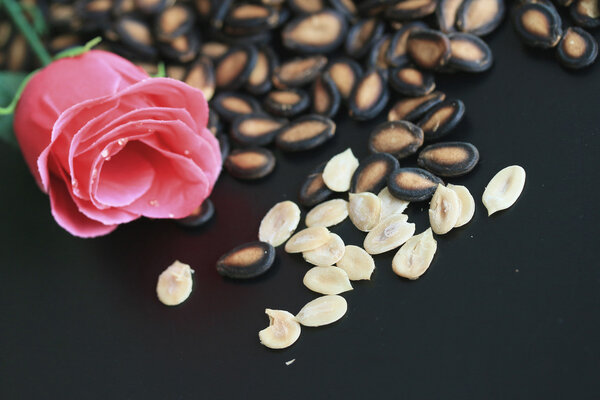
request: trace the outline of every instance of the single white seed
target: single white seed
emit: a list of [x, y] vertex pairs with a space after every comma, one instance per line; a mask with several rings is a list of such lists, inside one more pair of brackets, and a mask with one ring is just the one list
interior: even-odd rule
[[437, 243], [433, 237], [431, 228], [428, 228], [427, 230], [418, 235], [413, 236], [401, 247], [392, 260], [392, 269], [398, 275], [413, 280], [418, 278], [426, 272], [432, 261], [437, 248]]
[[371, 230], [380, 222], [381, 214], [381, 201], [379, 197], [372, 193], [367, 192], [359, 193], [358, 194], [350, 193], [349, 196], [348, 212], [351, 220], [357, 229], [366, 232]]
[[347, 303], [345, 299], [338, 295], [326, 295], [313, 300], [305, 305], [296, 316], [296, 320], [301, 324], [305, 326], [314, 327], [330, 324], [340, 319], [347, 312]]
[[339, 224], [348, 217], [348, 202], [342, 199], [334, 199], [322, 203], [316, 206], [307, 213], [305, 221], [307, 227], [319, 226], [328, 227]]
[[346, 272], [350, 280], [370, 280], [372, 274], [375, 268], [375, 264], [372, 256], [363, 249], [357, 246], [351, 245], [347, 245], [345, 249], [344, 256], [335, 264]]
[[270, 209], [262, 220], [259, 229], [259, 240], [270, 244], [275, 247], [284, 243], [293, 233], [296, 229], [300, 220], [300, 209], [293, 201], [283, 201], [276, 204]]
[[324, 227], [310, 227], [302, 230], [293, 235], [287, 242], [284, 249], [289, 253], [297, 253], [315, 249], [327, 243], [330, 239], [330, 233], [328, 229]]
[[193, 284], [192, 275], [193, 271], [189, 265], [176, 261], [167, 268], [159, 275], [156, 290], [159, 300], [164, 304], [170, 306], [179, 305], [187, 299], [191, 293]]
[[330, 159], [325, 166], [322, 176], [324, 182], [327, 187], [333, 191], [338, 192], [344, 192], [349, 190], [351, 183], [352, 176], [359, 165], [359, 162], [352, 152], [353, 151], [349, 148], [343, 152], [338, 154]]
[[457, 221], [454, 227], [459, 227], [464, 225], [468, 223], [472, 218], [474, 214], [475, 210], [475, 202], [473, 197], [466, 186], [448, 184], [447, 187], [455, 192], [459, 198], [461, 211]]
[[310, 269], [305, 275], [303, 279], [303, 283], [308, 289], [321, 294], [330, 295], [339, 294], [353, 289], [347, 274], [344, 270], [333, 266], [318, 266]]
[[381, 219], [384, 219], [391, 215], [404, 212], [407, 207], [409, 202], [397, 198], [392, 195], [387, 187], [386, 187], [380, 191], [378, 195], [381, 201]]
[[369, 232], [365, 238], [363, 245], [364, 249], [370, 254], [380, 254], [396, 248], [401, 245], [414, 235], [415, 228], [415, 224], [407, 222], [408, 218], [405, 214], [393, 214], [380, 222], [375, 228]]
[[439, 183], [430, 203], [429, 214], [429, 219], [431, 227], [436, 234], [444, 234], [450, 231], [456, 224], [461, 213], [461, 204], [457, 194], [452, 190], [447, 188], [441, 184]]
[[323, 266], [329, 266], [334, 264], [340, 260], [343, 256], [345, 251], [345, 245], [341, 237], [334, 233], [330, 233], [330, 238], [326, 243], [314, 249], [303, 252], [303, 258], [308, 262], [314, 265]]
[[269, 317], [270, 326], [258, 332], [260, 343], [269, 348], [274, 349], [282, 349], [290, 346], [299, 338], [301, 331], [300, 325], [292, 314], [283, 310], [278, 310], [266, 309], [265, 312]]
[[490, 181], [485, 189], [482, 198], [483, 203], [488, 211], [488, 216], [500, 211], [508, 208], [514, 204], [520, 195], [524, 187], [526, 176], [525, 170], [520, 166], [514, 165], [505, 168], [498, 172]]

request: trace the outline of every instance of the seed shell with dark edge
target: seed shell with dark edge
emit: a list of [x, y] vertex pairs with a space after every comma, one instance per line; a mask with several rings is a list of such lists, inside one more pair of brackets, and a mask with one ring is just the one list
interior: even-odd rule
[[256, 277], [266, 272], [272, 266], [275, 259], [275, 250], [273, 246], [264, 242], [257, 241], [240, 245], [229, 251], [219, 258], [216, 265], [217, 272], [221, 275], [229, 278], [238, 279], [247, 279]]
[[224, 21], [226, 27], [244, 30], [249, 33], [255, 33], [265, 29], [269, 29], [273, 23], [277, 21], [278, 17], [276, 9], [260, 4], [240, 3], [231, 7]]
[[361, 58], [368, 53], [371, 48], [381, 37], [385, 29], [385, 22], [373, 17], [360, 20], [350, 28], [345, 43], [345, 50], [348, 55], [354, 58]]
[[[168, 6], [172, 5], [172, 2], [168, 0], [138, 0], [134, 2], [135, 8], [145, 14], [154, 15], [158, 14]], [[119, 11], [124, 12], [123, 8], [132, 7], [131, 5], [126, 5], [127, 1], [114, 1], [112, 13], [118, 15]], [[123, 7], [119, 10], [116, 10], [117, 7]]]
[[408, 98], [401, 100], [394, 104], [388, 113], [388, 121], [399, 120], [404, 120], [414, 122], [446, 98], [445, 94], [439, 91], [437, 91], [420, 97]]
[[214, 41], [204, 42], [200, 48], [200, 53], [204, 56], [210, 57], [213, 62], [221, 57], [228, 51], [230, 47], [228, 44]]
[[386, 55], [388, 64], [393, 67], [401, 67], [409, 64], [411, 60], [407, 52], [407, 41], [410, 34], [413, 31], [421, 29], [428, 29], [427, 25], [421, 22], [411, 22], [401, 26], [393, 35]]
[[325, 7], [325, 0], [287, 0], [286, 3], [289, 8], [296, 14], [310, 14], [322, 11]]
[[483, 36], [488, 34], [495, 30], [501, 23], [505, 13], [505, 0], [464, 0], [457, 11], [456, 20], [456, 26], [459, 31], [473, 34], [479, 36]]
[[586, 31], [578, 27], [569, 27], [564, 33], [563, 37], [557, 47], [557, 56], [560, 62], [566, 67], [574, 69], [582, 68], [591, 65], [597, 57], [598, 53], [598, 44], [594, 37]]
[[475, 35], [464, 33], [452, 33], [448, 35], [451, 47], [451, 56], [448, 62], [448, 67], [467, 72], [481, 72], [487, 70], [492, 67], [493, 59], [492, 52], [487, 43]]
[[397, 91], [397, 92], [406, 96], [422, 96], [430, 93], [434, 90], [436, 85], [433, 74], [410, 67], [398, 67], [390, 70], [389, 75], [390, 86]]
[[426, 141], [436, 140], [448, 134], [462, 119], [464, 115], [465, 109], [464, 103], [460, 100], [456, 99], [447, 99], [440, 103], [428, 112], [425, 115], [417, 124], [423, 130], [425, 142]]
[[388, 153], [399, 159], [401, 159], [415, 153], [423, 143], [424, 137], [421, 128], [408, 121], [388, 121], [377, 125], [371, 133], [369, 139], [369, 150], [374, 153]]
[[324, 72], [318, 77], [317, 77], [313, 83], [311, 90], [312, 104], [312, 111], [317, 114], [332, 118], [333, 118], [338, 111], [341, 99], [339, 92], [335, 83], [328, 72]]
[[158, 52], [156, 48], [152, 33], [146, 22], [140, 18], [132, 15], [125, 15], [114, 22], [112, 29], [117, 38], [121, 41], [123, 46], [132, 50], [135, 55], [138, 55], [138, 58], [153, 59], [157, 56]]
[[407, 42], [407, 51], [413, 61], [420, 67], [426, 69], [439, 69], [447, 63], [451, 55], [450, 42], [447, 36], [442, 32], [429, 29], [413, 30], [409, 35]]
[[277, 57], [271, 47], [267, 46], [262, 46], [258, 48], [256, 63], [251, 72], [245, 85], [245, 89], [250, 93], [254, 95], [261, 95], [272, 89], [272, 77], [275, 69], [279, 63]]
[[226, 90], [236, 90], [245, 84], [257, 61], [257, 49], [253, 46], [238, 46], [232, 48], [216, 62], [215, 67], [216, 84], [219, 89]]
[[347, 28], [347, 23], [343, 15], [336, 11], [329, 9], [307, 15], [297, 17], [287, 23], [282, 31], [282, 41], [284, 46], [296, 52], [305, 54], [322, 53], [330, 52], [336, 49], [344, 41]]
[[278, 66], [274, 71], [273, 80], [274, 85], [279, 88], [300, 87], [312, 82], [321, 71], [327, 65], [327, 57], [320, 55], [311, 56], [302, 58], [295, 58], [285, 62]]
[[267, 175], [273, 171], [276, 161], [275, 157], [272, 152], [264, 148], [258, 147], [254, 148], [236, 149], [231, 151], [225, 162], [225, 167], [230, 174], [235, 177], [241, 179], [258, 179]]
[[413, 202], [426, 200], [432, 197], [437, 188], [438, 184], [443, 184], [442, 180], [428, 171], [420, 168], [399, 168], [388, 176], [388, 189], [393, 196], [402, 200]]
[[356, 169], [352, 178], [350, 192], [355, 193], [368, 192], [377, 193], [384, 188], [387, 184], [388, 175], [400, 167], [398, 160], [390, 154], [386, 153], [377, 153], [369, 156], [365, 159], [361, 161], [359, 167]]
[[342, 99], [347, 101], [357, 81], [359, 80], [363, 73], [361, 66], [355, 61], [347, 58], [343, 58], [332, 61], [329, 65], [326, 70], [334, 81]]
[[244, 115], [254, 113], [261, 111], [261, 107], [255, 98], [244, 94], [233, 92], [220, 92], [211, 102], [212, 107], [216, 110], [220, 117], [227, 121], [231, 121], [240, 115]]
[[556, 46], [560, 40], [562, 35], [562, 20], [553, 5], [547, 5], [539, 3], [523, 3], [515, 9], [513, 20], [513, 26], [523, 43], [529, 46], [544, 48], [551, 48]]
[[155, 28], [155, 34], [158, 40], [165, 42], [166, 41], [170, 41], [190, 31], [195, 23], [195, 12], [185, 4], [178, 3], [164, 9], [157, 17]]
[[467, 174], [476, 166], [479, 160], [479, 153], [476, 147], [470, 143], [464, 142], [442, 142], [426, 146], [420, 151], [417, 162], [420, 167], [424, 168], [438, 176], [447, 177], [455, 177]]
[[357, 7], [354, 0], [328, 0], [332, 7], [345, 16], [347, 19], [352, 20], [356, 18], [357, 14]]
[[163, 57], [169, 60], [172, 60], [184, 64], [191, 62], [197, 57], [200, 44], [198, 33], [191, 29], [190, 31], [180, 36], [179, 36], [168, 42], [158, 42], [158, 46]]
[[331, 119], [315, 114], [308, 114], [293, 121], [281, 130], [275, 140], [276, 145], [282, 150], [291, 152], [308, 150], [318, 146], [330, 139], [335, 135], [336, 125]]
[[391, 34], [386, 34], [381, 37], [375, 44], [371, 49], [366, 61], [367, 68], [375, 68], [384, 70], [388, 68], [389, 66], [387, 55], [391, 44], [392, 36]]
[[187, 84], [202, 91], [207, 101], [211, 100], [214, 94], [216, 86], [215, 76], [212, 62], [209, 57], [201, 56], [192, 64], [190, 66], [183, 81]]
[[211, 108], [210, 107], [208, 117], [207, 128], [212, 134], [216, 136], [221, 130], [221, 124], [219, 116], [216, 111]]
[[307, 92], [301, 89], [284, 89], [282, 90], [275, 90], [268, 93], [265, 97], [263, 104], [265, 110], [274, 115], [285, 117], [291, 117], [299, 114], [308, 108], [310, 102], [310, 98]]
[[233, 121], [230, 128], [230, 136], [235, 142], [242, 146], [265, 146], [271, 143], [275, 137], [288, 122], [286, 119], [277, 119], [269, 115], [261, 113], [240, 116]]
[[214, 216], [215, 210], [214, 206], [211, 200], [207, 198], [203, 202], [200, 206], [195, 209], [191, 214], [186, 217], [179, 219], [175, 220], [178, 225], [185, 227], [198, 227], [203, 225], [209, 221]]
[[349, 112], [351, 117], [357, 120], [368, 120], [377, 116], [385, 107], [389, 98], [389, 94], [387, 82], [387, 71], [375, 69], [371, 69], [364, 74], [356, 84], [349, 98]]
[[570, 15], [574, 22], [578, 25], [585, 28], [596, 28], [600, 26], [600, 7], [597, 0], [575, 0], [571, 5], [569, 11], [570, 11]]
[[438, 0], [406, 0], [397, 2], [392, 6], [388, 7], [385, 12], [385, 17], [392, 20], [401, 21], [410, 20], [424, 17], [434, 13], [437, 6]]
[[219, 148], [221, 153], [222, 163], [224, 164], [230, 152], [230, 144], [229, 139], [227, 135], [223, 133], [218, 133], [216, 137], [219, 143]]
[[304, 206], [311, 207], [324, 201], [334, 193], [325, 185], [322, 175], [324, 169], [327, 163], [322, 163], [307, 176], [299, 191], [299, 202]]
[[439, 28], [442, 32], [447, 33], [453, 32], [456, 30], [455, 26], [456, 22], [457, 12], [464, 0], [439, 0], [438, 6], [436, 9], [436, 17], [438, 24]]

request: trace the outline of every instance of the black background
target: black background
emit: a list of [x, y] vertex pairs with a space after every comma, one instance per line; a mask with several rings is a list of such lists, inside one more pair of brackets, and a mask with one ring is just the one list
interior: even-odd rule
[[[297, 343], [284, 351], [272, 351], [259, 344], [257, 332], [268, 325], [264, 307], [296, 311], [316, 296], [300, 283], [308, 267], [300, 258], [278, 250], [276, 264], [264, 277], [248, 282], [225, 281], [215, 272], [215, 260], [228, 249], [256, 238], [260, 219], [275, 202], [295, 198], [303, 177], [311, 168], [350, 146], [359, 158], [367, 156], [366, 139], [374, 123], [359, 123], [339, 117], [336, 138], [315, 151], [294, 155], [277, 153], [276, 172], [259, 182], [240, 182], [223, 173], [212, 196], [217, 215], [207, 226], [195, 231], [185, 231], [168, 221], [142, 220], [123, 226], [107, 237], [90, 240], [74, 238], [57, 226], [50, 215], [47, 197], [38, 190], [18, 151], [0, 144], [0, 399], [76, 398], [81, 399], [143, 399], [298, 398], [312, 397], [447, 399], [565, 398], [596, 399], [600, 397], [600, 268], [598, 264], [600, 79], [598, 63], [583, 72], [568, 72], [555, 61], [553, 52], [533, 51], [522, 46], [507, 22], [487, 39], [495, 55], [494, 69], [481, 75], [438, 76], [438, 89], [465, 102], [466, 118], [447, 139], [471, 141], [480, 149], [481, 161], [472, 174], [449, 182], [467, 185], [476, 199], [477, 209], [472, 223], [438, 238], [438, 251], [429, 272], [413, 283], [396, 277], [391, 270], [392, 253], [376, 257], [377, 268], [370, 282], [355, 282], [353, 291], [344, 294], [349, 304], [348, 313], [337, 324], [320, 328], [304, 328]], [[526, 187], [514, 207], [489, 219], [479, 199], [487, 182], [501, 168], [516, 163], [527, 171]], [[193, 294], [182, 306], [169, 309], [155, 298], [157, 274], [176, 259], [191, 264], [195, 270]], [[408, 213], [419, 233], [428, 227], [426, 203], [409, 205]], [[362, 244], [363, 235], [347, 221], [333, 229], [349, 244]]]

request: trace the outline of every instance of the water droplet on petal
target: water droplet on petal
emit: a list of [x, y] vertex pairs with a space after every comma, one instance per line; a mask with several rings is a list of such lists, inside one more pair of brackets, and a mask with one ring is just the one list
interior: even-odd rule
[[105, 161], [109, 161], [111, 159], [110, 155], [109, 157], [107, 157], [106, 156]]
[[158, 207], [159, 205], [159, 204], [158, 200], [150, 200], [149, 203], [150, 206], [154, 207]]
[[169, 218], [174, 218], [174, 214], [170, 213], [168, 215]]
[[101, 153], [101, 155], [103, 158], [107, 158], [109, 155], [108, 149], [104, 149]]
[[190, 155], [190, 151], [188, 150], [184, 150], [184, 155]]
[[124, 146], [128, 141], [128, 139], [126, 138], [120, 138], [121, 139], [118, 139], [117, 143], [119, 144], [117, 145]]

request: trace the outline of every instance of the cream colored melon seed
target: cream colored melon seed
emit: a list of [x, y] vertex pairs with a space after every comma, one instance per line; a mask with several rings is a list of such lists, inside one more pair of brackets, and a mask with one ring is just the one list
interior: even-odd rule
[[399, 199], [392, 195], [387, 187], [386, 187], [380, 191], [378, 195], [381, 201], [381, 219], [384, 219], [391, 215], [396, 214], [402, 213], [406, 209], [410, 202], [403, 200]]
[[447, 187], [452, 190], [456, 193], [459, 199], [460, 203], [460, 214], [456, 223], [454, 227], [459, 227], [464, 225], [468, 223], [472, 218], [474, 214], [475, 210], [475, 203], [474, 199], [466, 186], [448, 184]]
[[418, 278], [426, 272], [432, 261], [437, 248], [437, 243], [433, 237], [431, 228], [428, 228], [427, 230], [418, 235], [413, 236], [401, 247], [392, 260], [392, 265], [393, 271], [398, 275], [413, 280]]
[[176, 261], [174, 263], [162, 272], [159, 276], [156, 289], [157, 295], [160, 301], [164, 304], [170, 306], [179, 305], [188, 298], [191, 293], [193, 284], [192, 275], [193, 271], [189, 265]]
[[483, 194], [482, 199], [483, 203], [488, 211], [488, 217], [494, 213], [508, 208], [514, 204], [520, 195], [524, 187], [526, 176], [525, 170], [521, 167], [517, 165], [513, 165], [505, 168], [498, 172], [491, 180], [488, 184]]
[[367, 232], [374, 228], [379, 223], [381, 215], [381, 201], [379, 197], [372, 193], [366, 192], [361, 193], [350, 193], [349, 196], [348, 212], [351, 220], [357, 229]]
[[303, 281], [304, 285], [309, 289], [315, 292], [327, 295], [339, 294], [353, 289], [347, 274], [344, 270], [333, 266], [318, 266], [310, 269], [305, 275]]
[[429, 219], [431, 227], [436, 234], [444, 234], [450, 231], [456, 224], [461, 213], [461, 204], [457, 194], [453, 190], [449, 189], [441, 184], [439, 183], [430, 203], [429, 214]]
[[259, 240], [270, 244], [275, 247], [284, 243], [293, 233], [296, 229], [299, 222], [301, 213], [299, 208], [293, 201], [283, 201], [276, 204], [270, 209], [262, 220], [259, 229]]
[[369, 280], [375, 268], [375, 264], [373, 258], [363, 249], [357, 246], [351, 245], [347, 245], [345, 249], [344, 256], [338, 261], [336, 265], [347, 273], [348, 278], [351, 280]]
[[353, 151], [349, 148], [343, 152], [338, 154], [330, 159], [327, 163], [323, 171], [322, 177], [326, 186], [333, 191], [338, 192], [345, 192], [349, 190], [351, 183], [352, 176], [359, 165], [359, 162], [352, 152]]
[[347, 303], [345, 299], [338, 295], [325, 295], [327, 296], [322, 296], [306, 304], [299, 312], [296, 316], [296, 320], [301, 324], [305, 326], [314, 327], [330, 324], [340, 319], [347, 312]]
[[330, 233], [328, 229], [324, 227], [309, 227], [298, 232], [289, 239], [285, 246], [285, 251], [289, 253], [297, 253], [315, 249], [327, 243], [330, 239]]
[[269, 316], [270, 326], [258, 332], [260, 343], [269, 348], [274, 349], [282, 349], [290, 346], [299, 338], [301, 331], [301, 327], [292, 314], [286, 311], [278, 310], [266, 309], [265, 313]]
[[307, 227], [319, 226], [328, 227], [338, 224], [345, 220], [348, 216], [348, 201], [341, 199], [334, 199], [322, 203], [316, 206], [307, 213], [305, 221]]
[[365, 238], [363, 245], [364, 249], [370, 254], [380, 254], [398, 247], [408, 240], [414, 234], [415, 228], [415, 224], [407, 222], [408, 218], [405, 214], [395, 214], [381, 221], [375, 228], [369, 232]]
[[314, 265], [323, 266], [327, 266], [332, 265], [339, 261], [343, 257], [345, 250], [345, 244], [338, 234], [330, 233], [330, 239], [324, 244], [312, 250], [304, 251], [303, 254], [303, 258], [308, 262]]

